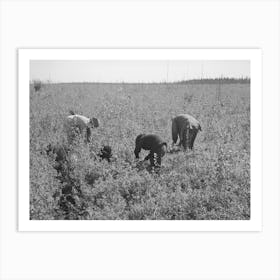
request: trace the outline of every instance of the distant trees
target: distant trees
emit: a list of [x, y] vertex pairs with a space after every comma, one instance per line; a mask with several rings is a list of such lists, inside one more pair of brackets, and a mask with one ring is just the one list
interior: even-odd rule
[[183, 84], [222, 84], [246, 84], [250, 83], [250, 78], [247, 77], [243, 78], [234, 78], [226, 77], [222, 77], [220, 78], [203, 78], [199, 79], [183, 80], [178, 82], [178, 83]]

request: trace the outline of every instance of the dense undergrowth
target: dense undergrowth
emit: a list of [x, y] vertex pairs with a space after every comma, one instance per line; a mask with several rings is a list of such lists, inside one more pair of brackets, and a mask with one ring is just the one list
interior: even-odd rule
[[[238, 220], [250, 219], [250, 84], [195, 85], [173, 84], [47, 84], [38, 90], [30, 89], [30, 219], [163, 219]], [[170, 150], [171, 138], [171, 117], [181, 113], [187, 113], [193, 115], [200, 121], [202, 128], [196, 139], [194, 151], [184, 152], [168, 152], [163, 159], [161, 170], [152, 170], [147, 162], [137, 162], [133, 155], [135, 137], [140, 133], [156, 133], [168, 142]], [[85, 146], [82, 141], [71, 148], [71, 152], [60, 173], [55, 170], [55, 155], [46, 153], [47, 146], [67, 143], [63, 127], [63, 122], [70, 109], [81, 114], [98, 117], [101, 121], [100, 127], [93, 130], [91, 143]], [[103, 145], [111, 145], [114, 157], [110, 163], [97, 157], [98, 152]], [[142, 151], [141, 156], [143, 160], [146, 153]]]

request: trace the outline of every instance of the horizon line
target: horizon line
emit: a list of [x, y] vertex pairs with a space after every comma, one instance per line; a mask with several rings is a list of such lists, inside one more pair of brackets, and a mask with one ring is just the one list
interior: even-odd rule
[[151, 81], [147, 82], [143, 81], [134, 82], [116, 81], [109, 82], [95, 81], [75, 81], [71, 82], [69, 81], [65, 82], [61, 81], [43, 80], [37, 79], [30, 80], [28, 81], [32, 84], [38, 82], [40, 82], [44, 84], [86, 84], [84, 83], [91, 84], [179, 84], [191, 82], [212, 81], [251, 81], [251, 78], [247, 76], [243, 77], [238, 77], [240, 78], [234, 77], [223, 77], [207, 78], [203, 78], [185, 79], [173, 81]]

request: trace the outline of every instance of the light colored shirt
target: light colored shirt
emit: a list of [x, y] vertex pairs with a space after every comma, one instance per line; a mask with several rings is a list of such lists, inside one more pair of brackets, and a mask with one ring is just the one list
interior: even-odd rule
[[90, 121], [90, 118], [88, 118], [82, 115], [74, 114], [76, 115], [70, 115], [67, 117], [68, 119], [73, 121], [73, 122], [78, 124], [79, 123], [85, 123], [83, 124], [88, 125]]
[[199, 121], [197, 120], [192, 116], [188, 114], [181, 114], [177, 116], [172, 120], [175, 120], [178, 126], [181, 127], [185, 125], [189, 125], [191, 129], [195, 129], [200, 130], [201, 128]]
[[78, 115], [76, 114], [74, 115], [69, 115], [66, 120], [65, 125], [65, 129], [69, 143], [70, 143], [74, 140], [78, 129], [79, 132], [82, 136], [87, 138], [87, 130], [89, 130], [90, 119], [82, 115]]

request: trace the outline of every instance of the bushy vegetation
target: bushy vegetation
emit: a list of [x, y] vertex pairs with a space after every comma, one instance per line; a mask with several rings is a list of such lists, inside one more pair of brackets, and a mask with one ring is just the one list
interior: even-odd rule
[[247, 77], [243, 78], [234, 78], [226, 77], [223, 77], [219, 78], [204, 78], [198, 79], [184, 80], [179, 82], [179, 83], [190, 84], [246, 84], [250, 83], [250, 78]]
[[43, 85], [42, 81], [38, 80], [35, 80], [31, 83], [33, 87], [35, 92], [38, 91], [40, 91]]
[[[39, 92], [31, 87], [30, 92], [30, 219], [146, 219], [239, 220], [250, 219], [250, 84], [187, 84], [91, 84], [46, 84]], [[55, 155], [46, 153], [48, 144], [67, 143], [63, 127], [65, 117], [71, 109], [80, 114], [98, 117], [101, 121], [100, 127], [93, 130], [91, 143], [87, 146], [81, 140], [79, 145], [73, 146], [68, 160], [60, 173], [55, 170]], [[171, 138], [171, 117], [180, 113], [187, 113], [193, 115], [201, 122], [202, 130], [198, 135], [194, 146], [194, 151], [187, 152], [170, 150]], [[168, 142], [170, 151], [163, 157], [161, 170], [152, 170], [148, 162], [137, 162], [133, 155], [135, 137], [140, 133], [156, 133]], [[111, 145], [115, 159], [111, 162], [99, 160], [97, 155], [102, 145]], [[143, 150], [141, 154], [142, 160], [146, 154]]]

